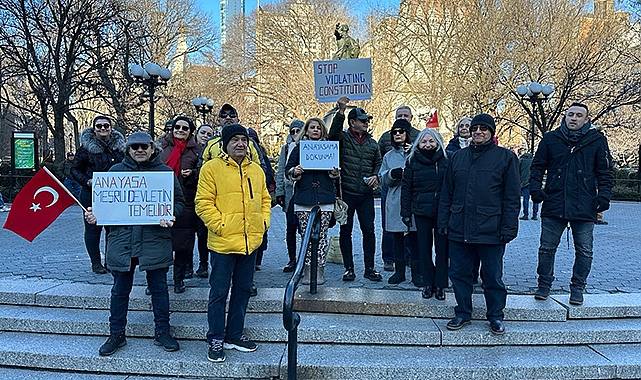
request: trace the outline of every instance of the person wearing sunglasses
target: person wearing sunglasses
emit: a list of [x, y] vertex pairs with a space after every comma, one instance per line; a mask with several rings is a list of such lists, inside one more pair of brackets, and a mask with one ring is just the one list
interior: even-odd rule
[[490, 323], [491, 332], [499, 335], [504, 334], [503, 313], [506, 304], [507, 290], [502, 280], [503, 270], [503, 258], [506, 245], [517, 236], [520, 205], [520, 176], [518, 160], [514, 152], [496, 145], [492, 138], [495, 134], [496, 128], [494, 119], [490, 115], [482, 113], [472, 119], [470, 125], [472, 139], [470, 147], [458, 151], [452, 155], [445, 175], [439, 207], [438, 220], [438, 232], [448, 238], [450, 261], [449, 274], [456, 300], [455, 317], [447, 323], [448, 330], [458, 330], [471, 322], [473, 282], [472, 273], [474, 253], [479, 255], [483, 270], [484, 292], [487, 309], [486, 317]]
[[[122, 161], [125, 153], [125, 140], [123, 135], [112, 128], [112, 121], [108, 116], [98, 115], [93, 119], [92, 127], [84, 129], [80, 137], [81, 145], [76, 152], [70, 172], [73, 179], [81, 185], [80, 202], [85, 208], [92, 206], [92, 177], [94, 172], [106, 172], [114, 165]], [[100, 242], [103, 226], [89, 225], [85, 220], [84, 227], [84, 238], [85, 246], [91, 261], [93, 273], [104, 274], [108, 272], [101, 263]]]
[[[169, 352], [179, 350], [179, 343], [170, 335], [169, 297], [167, 287], [167, 272], [173, 261], [172, 244], [172, 232], [169, 227], [175, 226], [176, 217], [180, 217], [185, 205], [184, 199], [179, 181], [174, 176], [173, 187], [173, 216], [169, 219], [160, 219], [157, 225], [132, 225], [112, 226], [108, 233], [109, 242], [106, 253], [106, 259], [114, 280], [111, 291], [109, 325], [110, 335], [106, 342], [99, 348], [99, 356], [110, 356], [126, 344], [126, 329], [129, 298], [132, 288], [136, 266], [145, 273], [153, 311], [155, 328], [154, 344]], [[171, 172], [172, 168], [164, 165], [160, 158], [160, 147], [152, 141], [151, 136], [145, 132], [138, 131], [131, 134], [127, 141], [127, 153], [121, 163], [115, 165], [109, 170], [115, 172], [143, 172], [162, 171]], [[85, 214], [85, 221], [93, 226], [97, 221], [90, 207]]]
[[393, 124], [389, 135], [393, 149], [386, 153], [383, 159], [379, 174], [382, 186], [387, 187], [388, 191], [384, 205], [386, 216], [384, 229], [392, 235], [395, 273], [388, 279], [388, 283], [394, 285], [406, 281], [405, 234], [409, 238], [411, 259], [410, 263], [412, 282], [417, 287], [425, 287], [419, 265], [418, 248], [418, 241], [415, 223], [403, 222], [400, 211], [401, 201], [401, 192], [406, 161], [411, 147], [410, 136], [411, 125], [406, 119], [397, 119]]
[[195, 242], [195, 234], [198, 227], [198, 219], [195, 213], [194, 201], [198, 179], [196, 168], [200, 154], [201, 146], [194, 137], [195, 125], [189, 117], [179, 116], [172, 121], [172, 131], [159, 140], [162, 150], [160, 154], [160, 160], [173, 170], [181, 186], [185, 199], [185, 210], [177, 219], [172, 229], [172, 244], [175, 255], [173, 278], [175, 293], [183, 293], [186, 288], [183, 279], [193, 277], [193, 253]]
[[296, 265], [296, 234], [298, 226], [298, 220], [294, 211], [294, 206], [291, 202], [293, 195], [293, 181], [285, 176], [285, 170], [286, 165], [293, 150], [297, 145], [294, 140], [300, 133], [305, 124], [302, 120], [296, 119], [289, 124], [289, 132], [286, 139], [286, 143], [282, 146], [279, 157], [276, 175], [276, 201], [286, 215], [286, 243], [289, 261], [283, 269], [283, 272], [294, 272]]

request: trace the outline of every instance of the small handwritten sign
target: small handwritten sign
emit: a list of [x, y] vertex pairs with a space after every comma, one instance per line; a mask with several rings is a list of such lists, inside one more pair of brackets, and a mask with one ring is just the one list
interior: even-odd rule
[[347, 96], [352, 100], [364, 100], [371, 99], [372, 93], [372, 67], [370, 58], [363, 58], [361, 59], [333, 60], [329, 61], [313, 61], [314, 71], [315, 95], [319, 102], [332, 102], [336, 101], [343, 96]]
[[159, 224], [160, 219], [170, 219], [173, 215], [174, 185], [174, 172], [101, 172], [93, 174], [92, 183], [92, 202], [93, 212], [97, 219], [97, 225], [152, 225]]
[[320, 141], [300, 140], [300, 165], [306, 170], [331, 170], [335, 167], [339, 168], [339, 143], [336, 141]]

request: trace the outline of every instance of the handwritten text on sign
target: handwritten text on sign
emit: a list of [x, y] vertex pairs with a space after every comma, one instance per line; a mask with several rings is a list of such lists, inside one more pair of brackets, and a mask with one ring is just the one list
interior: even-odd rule
[[336, 141], [320, 141], [300, 140], [300, 165], [306, 170], [331, 170], [335, 167], [339, 168], [339, 143]]
[[372, 67], [370, 58], [364, 58], [362, 59], [355, 59], [324, 61], [314, 61], [314, 73], [315, 95], [319, 102], [332, 102], [336, 101], [343, 96], [347, 96], [352, 100], [363, 100], [370, 99], [372, 95]]
[[173, 215], [173, 201], [174, 197], [173, 190], [174, 172], [102, 172], [93, 174], [92, 183], [92, 192], [93, 210], [99, 225], [154, 225], [159, 223], [160, 219], [170, 219]]

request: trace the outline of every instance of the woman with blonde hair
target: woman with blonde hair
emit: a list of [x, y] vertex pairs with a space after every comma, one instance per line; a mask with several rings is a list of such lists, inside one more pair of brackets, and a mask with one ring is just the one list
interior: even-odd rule
[[[325, 254], [327, 245], [327, 234], [334, 208], [335, 194], [334, 179], [338, 178], [339, 169], [335, 167], [331, 170], [305, 170], [300, 164], [300, 140], [307, 140], [318, 141], [327, 140], [328, 131], [324, 122], [318, 118], [309, 118], [295, 139], [297, 144], [292, 151], [285, 169], [285, 173], [288, 178], [295, 182], [292, 200], [294, 204], [294, 210], [300, 222], [300, 230], [305, 231], [308, 223], [312, 208], [317, 205], [321, 208], [321, 227], [318, 251], [318, 264], [317, 281], [319, 285], [324, 283]], [[308, 247], [305, 259], [305, 266], [303, 284], [310, 284], [310, 276], [311, 248]]]

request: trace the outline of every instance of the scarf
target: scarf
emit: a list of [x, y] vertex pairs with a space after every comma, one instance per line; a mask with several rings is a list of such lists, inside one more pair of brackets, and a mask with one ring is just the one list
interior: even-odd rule
[[470, 145], [472, 137], [466, 138], [458, 137], [460, 148], [461, 146], [461, 149], [468, 147]]
[[184, 152], [186, 148], [187, 142], [189, 140], [181, 141], [174, 138], [173, 137], [174, 147], [172, 150], [165, 163], [168, 166], [172, 168], [178, 178], [180, 175], [181, 165], [180, 163], [181, 157]]
[[563, 120], [560, 128], [561, 132], [571, 144], [575, 144], [586, 134], [587, 134], [591, 127], [591, 122], [589, 121], [584, 124], [579, 130], [569, 130], [566, 124], [565, 120]]
[[438, 148], [436, 149], [429, 150], [425, 149], [418, 149], [419, 153], [430, 160], [434, 161], [433, 159], [436, 153]]
[[361, 146], [367, 137], [367, 133], [365, 133], [361, 136], [355, 133], [355, 132], [351, 127], [348, 129], [351, 134], [356, 138], [360, 145], [361, 143]]

